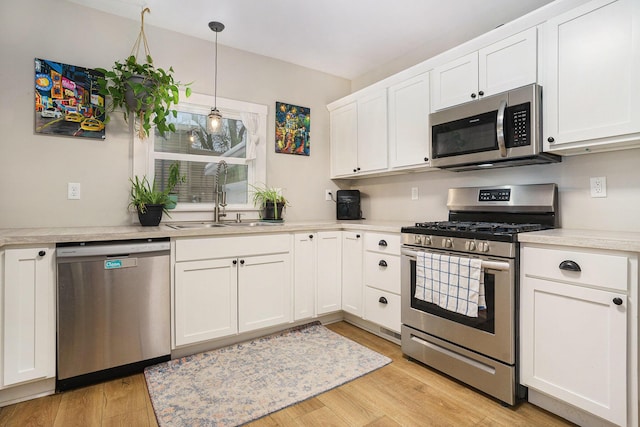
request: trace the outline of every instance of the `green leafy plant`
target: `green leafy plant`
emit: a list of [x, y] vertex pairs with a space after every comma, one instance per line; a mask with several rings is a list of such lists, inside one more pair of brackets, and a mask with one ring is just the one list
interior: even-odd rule
[[176, 162], [172, 163], [169, 169], [168, 179], [167, 184], [167, 192], [170, 194], [177, 185], [182, 183], [186, 183], [187, 179], [186, 175], [181, 175], [180, 172], [179, 164], [176, 160]]
[[[131, 183], [130, 198], [129, 207], [134, 207], [138, 212], [142, 213], [146, 212], [147, 205], [166, 205], [169, 200], [168, 191], [156, 191], [155, 180], [153, 184], [149, 182], [145, 175], [141, 180], [137, 175], [133, 179], [129, 179]], [[169, 214], [165, 207], [163, 207], [163, 212]]]
[[266, 186], [258, 187], [250, 185], [252, 189], [254, 206], [261, 208], [264, 213], [262, 217], [266, 219], [271, 216], [270, 213], [272, 211], [274, 219], [282, 219], [278, 217], [278, 206], [282, 207], [281, 209], [289, 205], [288, 201], [286, 199], [280, 192], [280, 191], [274, 188], [270, 188]]
[[140, 64], [134, 54], [122, 61], [116, 61], [111, 70], [98, 68], [106, 77], [98, 79], [98, 93], [104, 97], [111, 97], [111, 102], [105, 110], [107, 114], [105, 123], [109, 122], [110, 118], [109, 114], [117, 108], [123, 109], [125, 121], [132, 115], [139, 119], [139, 134], [142, 139], [148, 136], [153, 123], [161, 135], [176, 131], [175, 124], [166, 122], [169, 117], [177, 117], [177, 111], [171, 107], [179, 102], [179, 87], [185, 87], [185, 94], [188, 98], [191, 93], [190, 83], [182, 84], [174, 79], [172, 66], [167, 70], [156, 68], [150, 55], [146, 55], [146, 63]]

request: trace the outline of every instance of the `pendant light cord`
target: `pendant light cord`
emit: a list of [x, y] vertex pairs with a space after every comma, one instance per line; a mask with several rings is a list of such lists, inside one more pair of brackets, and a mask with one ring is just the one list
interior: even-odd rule
[[214, 109], [217, 109], [217, 62], [218, 50], [218, 31], [216, 31], [215, 34], [215, 54], [214, 75]]

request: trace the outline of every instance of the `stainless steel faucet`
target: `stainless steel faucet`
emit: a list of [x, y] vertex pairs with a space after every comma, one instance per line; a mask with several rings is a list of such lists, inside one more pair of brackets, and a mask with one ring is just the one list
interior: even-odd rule
[[[225, 208], [227, 206], [226, 199], [226, 191], [227, 175], [228, 169], [227, 164], [224, 160], [220, 160], [217, 166], [215, 177], [214, 190], [214, 222], [219, 223], [221, 217], [226, 217], [226, 213]], [[224, 182], [221, 188], [220, 186], [220, 170], [222, 166], [224, 169]], [[222, 213], [221, 210], [221, 206], [222, 208]]]

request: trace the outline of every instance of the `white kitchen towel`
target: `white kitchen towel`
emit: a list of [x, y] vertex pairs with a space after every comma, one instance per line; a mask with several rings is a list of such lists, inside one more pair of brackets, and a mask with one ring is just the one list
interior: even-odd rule
[[435, 304], [447, 310], [471, 317], [478, 317], [478, 310], [486, 307], [483, 278], [482, 263], [480, 259], [458, 257], [432, 253], [418, 252], [416, 262], [416, 283], [415, 298]]

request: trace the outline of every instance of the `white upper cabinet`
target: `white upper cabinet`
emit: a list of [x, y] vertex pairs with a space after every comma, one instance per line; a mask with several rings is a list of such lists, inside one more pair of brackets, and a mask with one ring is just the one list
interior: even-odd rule
[[429, 167], [429, 135], [430, 131], [429, 118], [430, 109], [429, 84], [429, 73], [425, 73], [389, 87], [388, 92], [389, 109], [388, 113], [389, 119], [389, 163], [391, 168], [397, 168], [421, 165]]
[[356, 172], [357, 162], [358, 162], [357, 155], [358, 128], [357, 103], [353, 102], [330, 111], [331, 159], [331, 177], [337, 177], [350, 175]]
[[575, 154], [621, 148], [631, 145], [638, 145], [640, 125], [640, 4], [637, 0], [596, 0], [547, 21], [545, 48], [544, 109], [544, 142], [546, 151], [557, 151], [563, 154]]
[[471, 101], [536, 82], [537, 78], [537, 29], [534, 27], [490, 45], [477, 51], [437, 67], [432, 72], [431, 110], [434, 111]]

